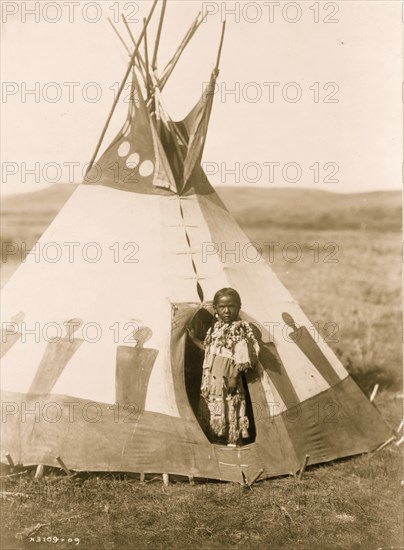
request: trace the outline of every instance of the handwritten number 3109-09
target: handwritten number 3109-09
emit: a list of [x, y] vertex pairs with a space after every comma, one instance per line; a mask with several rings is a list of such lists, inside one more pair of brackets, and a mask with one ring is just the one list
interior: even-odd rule
[[45, 537], [37, 536], [35, 537], [31, 536], [29, 540], [30, 543], [43, 543], [56, 544], [60, 542], [66, 542], [70, 544], [75, 544], [73, 545], [77, 546], [80, 544], [80, 538], [76, 537], [65, 537], [51, 536]]

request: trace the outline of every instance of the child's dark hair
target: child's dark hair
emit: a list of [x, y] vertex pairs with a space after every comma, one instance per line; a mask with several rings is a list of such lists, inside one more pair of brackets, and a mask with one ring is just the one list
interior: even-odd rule
[[241, 298], [238, 292], [232, 288], [228, 287], [229, 288], [223, 288], [217, 291], [214, 296], [213, 301], [213, 305], [216, 306], [220, 299], [225, 296], [230, 296], [235, 299], [235, 300], [240, 308], [241, 306]]

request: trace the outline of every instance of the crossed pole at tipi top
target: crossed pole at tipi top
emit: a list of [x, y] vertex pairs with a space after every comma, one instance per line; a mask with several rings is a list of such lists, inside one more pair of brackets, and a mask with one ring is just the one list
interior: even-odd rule
[[[161, 13], [151, 63], [149, 63], [147, 36], [147, 29], [159, 0], [154, 1], [148, 16], [143, 21], [143, 27], [138, 40], [136, 41], [126, 19], [122, 14], [123, 21], [133, 44], [134, 48], [132, 53], [112, 21], [108, 19], [114, 31], [130, 56], [130, 60], [126, 71], [113, 103], [91, 159], [86, 170], [85, 177], [88, 175], [95, 162], [107, 130], [129, 75], [133, 67], [137, 66], [147, 90], [147, 104], [155, 114], [158, 128], [159, 127], [161, 119], [174, 135], [176, 147], [180, 153], [180, 147], [188, 145], [175, 124], [173, 124], [161, 100], [161, 93], [184, 50], [203, 21], [202, 13], [199, 13], [181, 42], [175, 53], [163, 70], [161, 77], [157, 77], [157, 57], [165, 13], [167, 0], [163, 0]], [[215, 79], [218, 75], [226, 22], [223, 22], [219, 48], [215, 67], [213, 73]], [[143, 58], [139, 48], [144, 41], [145, 58]], [[207, 114], [207, 123], [209, 122], [211, 106], [210, 101]]]

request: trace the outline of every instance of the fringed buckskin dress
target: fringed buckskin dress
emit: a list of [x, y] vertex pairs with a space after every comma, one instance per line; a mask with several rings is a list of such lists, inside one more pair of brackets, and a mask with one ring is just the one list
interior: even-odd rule
[[198, 416], [201, 424], [205, 431], [213, 442], [223, 442], [224, 438], [229, 444], [236, 444], [239, 438], [249, 438], [249, 423], [246, 413], [246, 405], [244, 389], [240, 374], [254, 367], [259, 353], [259, 346], [251, 327], [247, 322], [240, 320], [228, 323], [218, 320], [207, 332], [204, 342], [205, 353], [201, 387], [201, 396]]

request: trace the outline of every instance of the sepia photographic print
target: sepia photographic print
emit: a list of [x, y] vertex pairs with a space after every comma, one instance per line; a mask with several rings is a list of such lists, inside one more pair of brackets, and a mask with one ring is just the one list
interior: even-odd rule
[[402, 67], [403, 3], [396, 0], [278, 1], [122, 0], [1, 0], [1, 14], [1, 549], [8, 550], [80, 549], [85, 550], [179, 549], [396, 550], [403, 549], [403, 427], [401, 270], [402, 104]]

